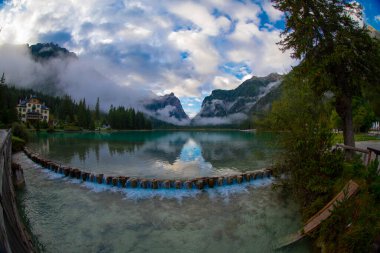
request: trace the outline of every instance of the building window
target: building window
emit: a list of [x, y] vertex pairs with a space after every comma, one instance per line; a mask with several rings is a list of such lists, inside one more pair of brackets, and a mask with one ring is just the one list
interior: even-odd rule
[[21, 110], [24, 112], [27, 110], [24, 108]]
[[37, 108], [40, 108], [40, 105], [37, 105]]

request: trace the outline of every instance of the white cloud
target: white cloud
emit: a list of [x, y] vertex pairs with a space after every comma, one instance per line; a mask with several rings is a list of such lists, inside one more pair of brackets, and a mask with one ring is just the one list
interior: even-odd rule
[[208, 38], [205, 34], [195, 31], [179, 31], [170, 33], [168, 38], [179, 50], [184, 51], [190, 52], [189, 59], [193, 64], [195, 70], [200, 74], [211, 74], [215, 72], [219, 63], [219, 55], [214, 46], [210, 43]]
[[[117, 0], [105, 1], [101, 0], [75, 1], [57, 0], [51, 1], [13, 0], [6, 3], [0, 10], [0, 23], [2, 27], [0, 43], [33, 44], [39, 42], [56, 42], [79, 55], [80, 59], [111, 82], [121, 87], [126, 86], [144, 92], [151, 91], [155, 93], [172, 92], [181, 97], [203, 97], [214, 88], [229, 89], [234, 88], [243, 81], [219, 68], [228, 62], [243, 63], [249, 66], [253, 73], [243, 73], [248, 78], [252, 75], [262, 76], [274, 72], [286, 72], [294, 62], [290, 58], [288, 53], [284, 54], [278, 49], [279, 33], [273, 26], [283, 15], [272, 7], [269, 0], [263, 0], [252, 2], [216, 0], [192, 1], [168, 0], [159, 1], [141, 0]], [[72, 65], [78, 67], [77, 72], [81, 79], [78, 89], [84, 89], [85, 79], [89, 89], [103, 91], [101, 81], [94, 84], [82, 74], [78, 72], [81, 66]], [[42, 67], [23, 60], [25, 75], [32, 71], [29, 67], [38, 69]], [[264, 24], [260, 18], [264, 11], [272, 23]], [[15, 74], [15, 82], [21, 82]], [[1, 71], [8, 68], [5, 64]], [[186, 51], [186, 56], [181, 56]]]
[[262, 6], [264, 10], [268, 17], [269, 17], [270, 21], [275, 22], [282, 19], [283, 15], [284, 14], [280, 11], [274, 8], [270, 0], [263, 0], [262, 2]]
[[227, 117], [202, 117], [196, 116], [193, 121], [193, 124], [202, 126], [203, 125], [216, 125], [227, 124], [225, 125], [232, 124], [236, 124], [236, 122], [241, 122], [246, 119], [247, 119], [247, 115], [246, 115], [242, 113], [237, 113], [235, 114], [230, 115]]
[[201, 28], [203, 34], [209, 35], [211, 36], [215, 36], [219, 34], [219, 30], [224, 27], [229, 25], [229, 21], [224, 18], [216, 18], [211, 15], [209, 9], [206, 7], [196, 3], [189, 1], [181, 2], [177, 4], [169, 4], [168, 7], [169, 11], [184, 19], [189, 20], [197, 26]]
[[[242, 59], [246, 60], [246, 62], [252, 70], [254, 75], [264, 76], [272, 72], [285, 73], [289, 71], [292, 65], [296, 64], [296, 61], [290, 58], [290, 52], [283, 53], [278, 47], [276, 43], [280, 40], [280, 30], [268, 30], [264, 28], [259, 29], [255, 24], [251, 23], [249, 24], [238, 24], [234, 33], [230, 37], [232, 45], [232, 49], [226, 52], [227, 59], [238, 63]], [[250, 40], [246, 39], [250, 37]]]
[[240, 84], [242, 83], [242, 80], [230, 75], [225, 75], [223, 76], [216, 76], [213, 81], [212, 83], [214, 88], [217, 89], [221, 89], [230, 90], [235, 88]]
[[375, 16], [374, 18], [376, 22], [380, 22], [380, 15]]

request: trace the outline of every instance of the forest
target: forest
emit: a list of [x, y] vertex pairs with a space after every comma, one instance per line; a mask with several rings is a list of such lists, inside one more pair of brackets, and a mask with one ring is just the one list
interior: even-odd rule
[[81, 129], [93, 130], [102, 128], [123, 129], [133, 130], [142, 129], [152, 129], [151, 120], [141, 112], [136, 111], [132, 108], [116, 107], [111, 106], [108, 113], [100, 110], [100, 101], [97, 97], [97, 102], [94, 108], [91, 109], [84, 98], [77, 102], [68, 95], [58, 96], [52, 96], [30, 89], [15, 88], [14, 86], [10, 87], [6, 84], [4, 73], [0, 82], [0, 127], [2, 128], [11, 126], [13, 122], [19, 122], [16, 106], [20, 99], [28, 98], [32, 95], [40, 99], [50, 109], [50, 118], [49, 122], [37, 122], [32, 125], [26, 123], [27, 127], [38, 129], [42, 128], [70, 130], [83, 130]]

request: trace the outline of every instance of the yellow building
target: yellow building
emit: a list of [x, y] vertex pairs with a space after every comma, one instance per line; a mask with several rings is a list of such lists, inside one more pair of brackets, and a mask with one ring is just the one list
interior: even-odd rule
[[49, 122], [49, 108], [43, 103], [41, 103], [39, 99], [34, 96], [30, 96], [30, 98], [24, 100], [20, 100], [19, 103], [16, 108], [19, 116], [20, 120], [24, 122], [31, 121], [38, 121], [36, 120]]

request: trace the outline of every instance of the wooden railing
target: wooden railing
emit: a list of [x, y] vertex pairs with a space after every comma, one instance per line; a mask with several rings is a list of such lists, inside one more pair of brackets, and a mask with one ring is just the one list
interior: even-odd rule
[[376, 154], [376, 160], [380, 152], [380, 151], [376, 149], [370, 148], [365, 149], [361, 148], [354, 147], [341, 144], [336, 144], [336, 148], [340, 148], [346, 150], [351, 150], [355, 152], [363, 154], [363, 161], [364, 165], [368, 166], [371, 161], [372, 157], [372, 153]]
[[22, 222], [17, 209], [15, 189], [14, 188], [12, 178], [12, 171], [11, 164], [12, 154], [11, 131], [0, 130], [0, 252], [13, 253], [35, 252], [35, 251], [29, 235], [25, 227]]

